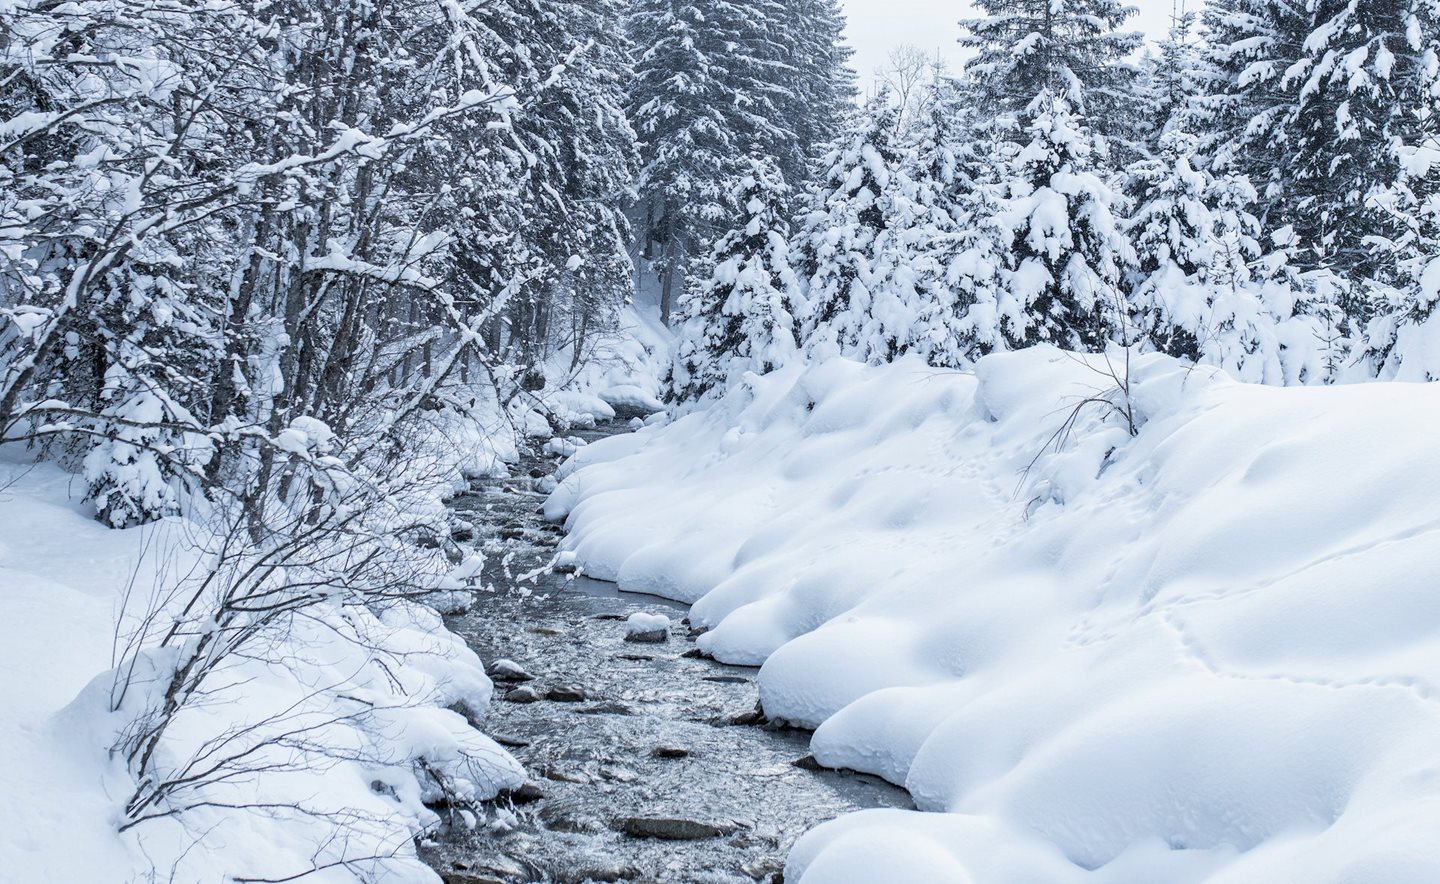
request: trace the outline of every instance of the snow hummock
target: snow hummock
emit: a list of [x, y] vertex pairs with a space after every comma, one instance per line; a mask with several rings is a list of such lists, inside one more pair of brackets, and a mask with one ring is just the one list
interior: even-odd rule
[[[1440, 879], [1440, 600], [1432, 576], [1440, 571], [1439, 385], [1387, 383], [1321, 388], [1261, 388], [1161, 356], [1081, 356], [1044, 347], [983, 358], [972, 373], [939, 371], [910, 358], [875, 368], [840, 359], [746, 379], [713, 408], [586, 447], [567, 464], [546, 513], [570, 528], [566, 546], [588, 575], [691, 603], [701, 647], [722, 662], [763, 665], [757, 678], [766, 715], [815, 729], [811, 749], [820, 764], [875, 773], [908, 789], [922, 812], [868, 811], [818, 827], [793, 847], [787, 881], [1065, 882], [1428, 882]], [[1114, 390], [1116, 376], [1129, 381], [1128, 399]]]
[[638, 612], [630, 615], [626, 621], [626, 634], [632, 636], [648, 633], [663, 632], [670, 630], [671, 621], [666, 615]]

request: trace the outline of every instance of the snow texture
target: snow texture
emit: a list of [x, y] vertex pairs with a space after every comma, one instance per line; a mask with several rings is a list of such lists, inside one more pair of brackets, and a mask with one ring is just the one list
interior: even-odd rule
[[[439, 819], [426, 805], [440, 797], [424, 767], [445, 776], [460, 799], [482, 799], [523, 782], [523, 771], [504, 749], [470, 727], [454, 707], [478, 715], [490, 700], [492, 686], [475, 654], [428, 608], [404, 602], [378, 610], [341, 604], [311, 608], [271, 656], [285, 666], [257, 658], [238, 660], [222, 673], [227, 689], [186, 712], [161, 750], [181, 761], [206, 741], [248, 726], [259, 739], [287, 729], [307, 737], [303, 746], [260, 749], [253, 757], [259, 773], [214, 783], [188, 795], [213, 804], [116, 832], [123, 800], [134, 790], [122, 758], [106, 753], [152, 686], [140, 674], [127, 700], [111, 711], [117, 674], [112, 670], [117, 611], [125, 633], [149, 607], [146, 593], [164, 593], [190, 564], [187, 539], [198, 527], [177, 518], [117, 531], [94, 522], [92, 505], [79, 503], [85, 484], [55, 467], [5, 461], [0, 469], [0, 709], [0, 777], [8, 799], [0, 803], [0, 878], [17, 881], [94, 881], [169, 880], [218, 884], [235, 876], [284, 878], [340, 855], [376, 857], [306, 876], [316, 882], [354, 881], [358, 875], [387, 880], [436, 881], [414, 852], [413, 838]], [[289, 801], [305, 805], [307, 814], [283, 809]]]
[[[1127, 401], [1105, 373], [1125, 371], [1123, 355], [1080, 357], [1045, 346], [982, 358], [973, 374], [939, 371], [911, 358], [876, 368], [841, 359], [745, 380], [714, 408], [587, 447], [570, 462], [546, 512], [568, 523], [567, 546], [587, 574], [691, 603], [701, 647], [723, 662], [760, 665], [761, 699], [768, 716], [815, 729], [811, 750], [822, 765], [869, 771], [908, 788], [922, 812], [870, 811], [825, 824], [802, 838], [791, 854], [785, 880], [975, 882], [1428, 882], [1440, 879], [1440, 779], [1440, 608], [1431, 578], [1440, 564], [1440, 466], [1432, 451], [1440, 387], [1405, 384], [1270, 389], [1153, 353], [1132, 361]], [[1133, 415], [1136, 436], [1111, 408], [1082, 400], [1101, 396]], [[1078, 406], [1070, 432], [1057, 433]]]

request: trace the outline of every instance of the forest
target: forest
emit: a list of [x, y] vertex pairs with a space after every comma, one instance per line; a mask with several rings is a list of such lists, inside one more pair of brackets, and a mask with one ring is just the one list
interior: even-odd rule
[[[1423, 598], [1432, 467], [1424, 447], [1440, 353], [1440, 0], [1175, 0], [1167, 35], [1147, 38], [1124, 0], [981, 0], [955, 5], [954, 61], [898, 46], [875, 75], [857, 71], [841, 0], [0, 0], [0, 597], [4, 774], [13, 784], [0, 875], [28, 881], [800, 880], [829, 881], [1425, 881], [1440, 873], [1440, 857], [1409, 829], [1435, 817], [1413, 784], [1433, 772], [1399, 735], [1428, 733], [1438, 623]], [[597, 659], [516, 651], [563, 624], [528, 599], [587, 583], [618, 583], [630, 632], [576, 637], [572, 648], [672, 638], [650, 595], [687, 606], [674, 629], [704, 667], [759, 689], [752, 725], [815, 731], [807, 758], [822, 770], [878, 776], [908, 798], [777, 799], [805, 809], [761, 850], [720, 824], [738, 856], [642, 857], [608, 870], [529, 858], [466, 877], [451, 863], [463, 838], [571, 833], [521, 808], [541, 769], [538, 736], [507, 737], [508, 718], [570, 701], [523, 686], [539, 658], [601, 668]], [[1105, 733], [1134, 753], [1187, 758], [1165, 798], [1106, 775]], [[1392, 686], [1426, 711], [1301, 703], [1301, 684], [1339, 695], [1353, 684]], [[1251, 695], [1177, 681], [1168, 693], [1140, 676], [1192, 667]], [[1101, 652], [1073, 677], [1064, 655], [1094, 646], [1128, 661], [1121, 678]], [[1338, 727], [1350, 754], [1280, 730], [1287, 717], [1308, 734]], [[1088, 607], [1034, 583], [1040, 574], [1095, 593]], [[1197, 698], [1136, 719], [1145, 691]], [[1377, 618], [1374, 647], [1345, 630], [1360, 608]], [[1347, 579], [1344, 563], [1384, 546], [1393, 557]], [[1005, 716], [1011, 730], [977, 736], [976, 708]], [[1388, 795], [1355, 833], [1341, 823], [1375, 794]], [[1396, 598], [1371, 604], [1333, 588], [1344, 580]], [[1183, 661], [1146, 650], [1163, 632], [1187, 649]], [[1285, 766], [1284, 745], [1315, 761], [1304, 775]], [[1273, 656], [1247, 630], [1273, 618]], [[636, 816], [603, 825], [638, 842]], [[1411, 821], [1369, 841], [1390, 813]], [[1205, 629], [1181, 621], [1219, 605]], [[1293, 688], [1271, 704], [1257, 684]]]

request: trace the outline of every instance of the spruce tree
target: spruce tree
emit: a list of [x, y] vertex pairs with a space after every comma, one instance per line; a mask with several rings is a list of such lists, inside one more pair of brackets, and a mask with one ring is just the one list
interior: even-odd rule
[[776, 166], [766, 158], [749, 158], [747, 173], [740, 178], [733, 198], [742, 211], [742, 224], [718, 240], [704, 264], [689, 280], [681, 305], [682, 319], [669, 381], [669, 398], [676, 403], [692, 403], [722, 392], [728, 384], [748, 371], [763, 375], [787, 363], [796, 352], [793, 312], [797, 281], [789, 263], [789, 226], [785, 218], [789, 192]]
[[978, 97], [978, 109], [986, 116], [1022, 114], [1042, 92], [1065, 100], [1072, 113], [1106, 124], [1105, 135], [1122, 135], [1129, 108], [1134, 69], [1125, 59], [1143, 43], [1141, 33], [1119, 31], [1136, 10], [1120, 0], [976, 0], [975, 5], [984, 15], [960, 21], [966, 33], [959, 42], [976, 53], [964, 68]]
[[818, 356], [842, 354], [865, 361], [884, 362], [905, 351], [909, 343], [921, 300], [907, 237], [924, 211], [914, 201], [913, 185], [906, 172], [906, 156], [897, 131], [898, 111], [883, 94], [868, 102], [851, 136], [827, 158], [827, 174], [817, 187], [816, 200], [797, 238], [797, 263], [807, 299], [802, 324], [802, 343]]
[[1012, 160], [1003, 215], [1007, 266], [1002, 278], [1009, 297], [1024, 308], [1023, 327], [1007, 323], [1006, 333], [1014, 347], [1048, 342], [1072, 350], [1101, 350], [1120, 330], [1124, 318], [1122, 278], [1134, 261], [1133, 250], [1112, 210], [1118, 198], [1097, 172], [1095, 162], [1102, 145], [1070, 112], [1065, 100], [1043, 92], [1032, 104], [1024, 130], [1029, 140]]
[[628, 103], [630, 119], [641, 141], [641, 165], [634, 187], [637, 197], [633, 213], [642, 259], [659, 276], [661, 317], [666, 321], [685, 266], [703, 251], [737, 216], [730, 194], [744, 157], [752, 152], [798, 164], [797, 138], [779, 106], [784, 93], [775, 83], [784, 66], [778, 42], [782, 30], [781, 7], [768, 0], [637, 0], [628, 19], [630, 34], [638, 52]]

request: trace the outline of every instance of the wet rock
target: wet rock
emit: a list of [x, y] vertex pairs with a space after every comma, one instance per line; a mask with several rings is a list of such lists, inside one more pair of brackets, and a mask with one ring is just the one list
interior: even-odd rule
[[576, 813], [565, 809], [549, 809], [541, 812], [540, 819], [549, 830], [556, 832], [579, 834], [594, 834], [602, 831], [606, 828], [602, 820], [594, 817]]
[[794, 766], [805, 770], [816, 771], [828, 770], [817, 761], [813, 755], [807, 755], [790, 762]]
[[543, 791], [537, 784], [527, 781], [518, 787], [503, 791], [497, 797], [501, 799], [507, 799], [515, 804], [523, 804], [532, 803], [545, 797]]
[[572, 562], [566, 563], [560, 563], [555, 565], [550, 569], [553, 573], [563, 575], [575, 574], [579, 569], [578, 565]]
[[557, 884], [589, 884], [589, 882], [627, 882], [639, 879], [642, 874], [636, 867], [613, 864], [598, 864], [583, 866], [570, 872], [566, 872], [556, 878]]
[[688, 629], [688, 638], [696, 638], [710, 631], [709, 627], [701, 626], [693, 626]]
[[523, 686], [511, 690], [506, 693], [503, 698], [506, 702], [525, 704], [539, 702], [543, 697], [534, 689], [527, 686]]
[[699, 840], [719, 837], [737, 832], [740, 826], [732, 821], [706, 821], [675, 817], [631, 816], [618, 821], [617, 828], [629, 837], [669, 840]]
[[653, 655], [639, 654], [620, 654], [615, 658], [617, 659], [635, 662], [651, 662], [656, 659]]
[[488, 734], [490, 738], [500, 745], [510, 748], [523, 748], [532, 745], [530, 741], [520, 737], [491, 732]]
[[550, 627], [531, 627], [528, 631], [534, 634], [548, 636], [559, 636], [564, 633], [559, 629]]
[[643, 643], [659, 643], [667, 641], [669, 636], [670, 620], [666, 615], [637, 612], [629, 616], [626, 620], [626, 630], [625, 641]]
[[448, 884], [501, 884], [525, 879], [525, 870], [517, 864], [509, 861], [507, 856], [488, 858], [483, 862], [455, 862], [450, 870], [441, 872], [442, 880]]
[[611, 613], [602, 613], [591, 617], [592, 620], [601, 621], [609, 621], [622, 622], [628, 619], [626, 615]]
[[707, 658], [708, 656], [704, 651], [697, 647], [686, 651], [680, 655], [683, 658]]
[[467, 543], [473, 541], [476, 536], [473, 526], [467, 524], [452, 526], [451, 535], [451, 539], [458, 543]]
[[479, 730], [484, 730], [481, 728], [482, 714], [475, 709], [471, 704], [461, 699], [447, 707], [451, 711], [461, 715], [469, 725]]
[[556, 686], [551, 688], [545, 693], [544, 698], [554, 702], [584, 702], [587, 697], [585, 692], [581, 688], [570, 686]]
[[593, 778], [583, 772], [573, 771], [568, 771], [548, 766], [544, 766], [535, 770], [540, 776], [558, 782], [563, 782], [582, 785], [588, 785], [594, 782]]
[[783, 884], [783, 876], [784, 862], [782, 858], [774, 856], [764, 856], [743, 864], [740, 870], [756, 881], [766, 881], [772, 884]]
[[767, 719], [760, 704], [757, 702], [753, 710], [748, 711], [731, 716], [726, 720], [728, 724], [736, 726], [751, 726], [762, 725], [766, 723]]
[[687, 757], [691, 752], [687, 749], [682, 747], [663, 745], [655, 747], [650, 754], [656, 758], [669, 759], [677, 759]]
[[744, 677], [724, 675], [717, 675], [715, 676], [704, 676], [702, 680], [710, 682], [726, 684], [749, 684], [750, 680]]
[[500, 659], [492, 662], [488, 670], [489, 676], [493, 679], [500, 681], [520, 682], [531, 681], [534, 677], [518, 664], [508, 659]]
[[526, 530], [522, 527], [516, 527], [504, 526], [498, 532], [498, 536], [501, 540], [510, 541], [525, 539], [526, 535]]
[[639, 774], [627, 768], [616, 766], [603, 766], [599, 769], [599, 773], [602, 778], [613, 782], [624, 783], [630, 783], [639, 780]]
[[579, 708], [575, 711], [581, 714], [592, 715], [614, 715], [631, 716], [636, 714], [634, 709], [622, 703], [608, 701]]

